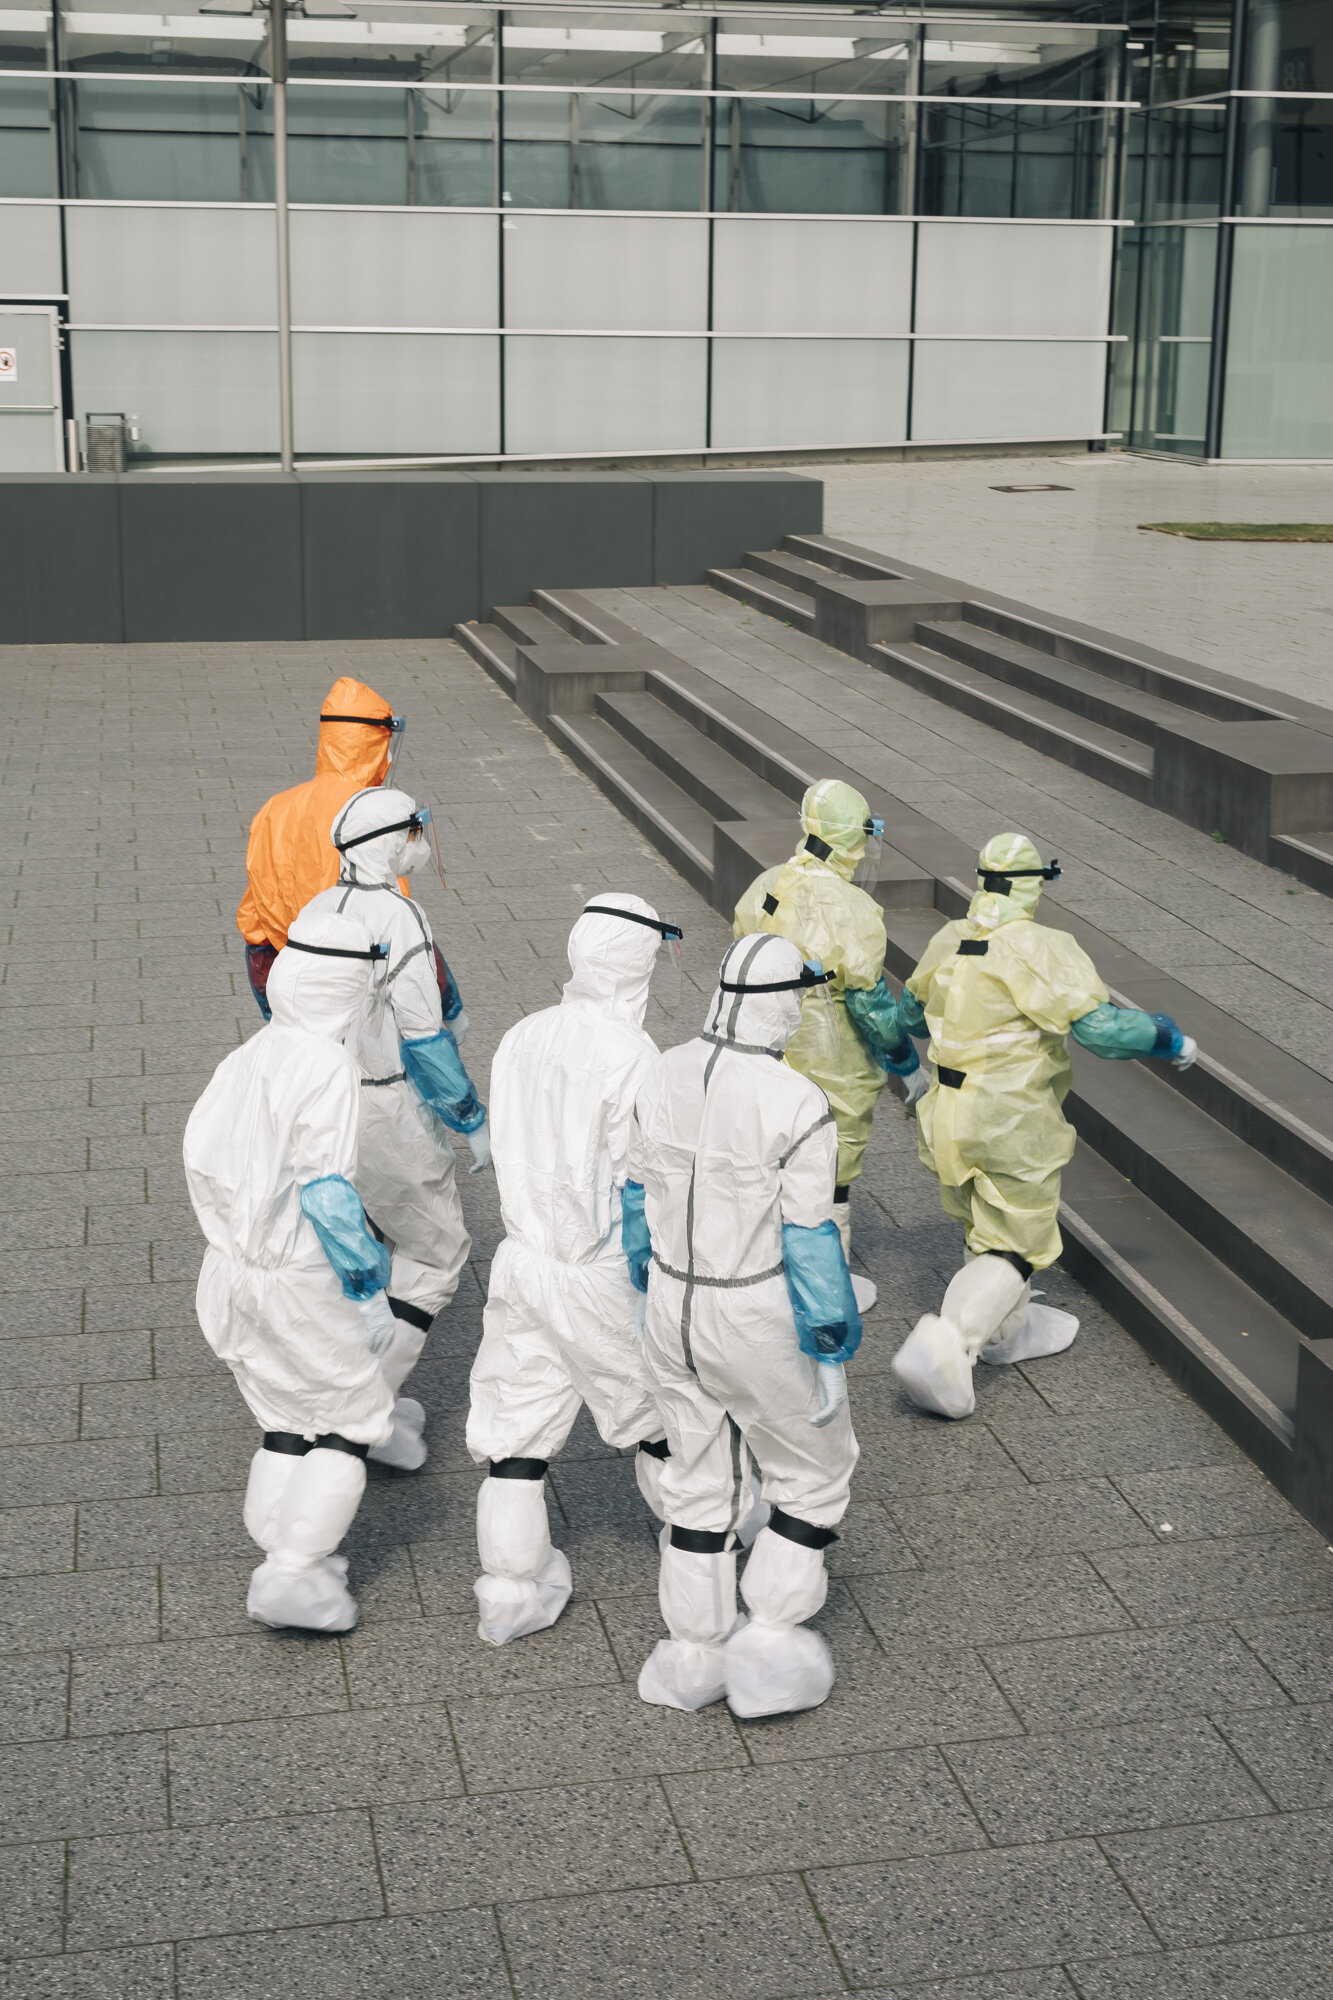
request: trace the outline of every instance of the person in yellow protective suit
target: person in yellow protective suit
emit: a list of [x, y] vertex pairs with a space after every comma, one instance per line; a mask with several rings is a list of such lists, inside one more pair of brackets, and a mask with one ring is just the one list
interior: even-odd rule
[[[888, 1073], [910, 1076], [920, 1068], [916, 1053], [903, 1033], [883, 975], [887, 939], [881, 907], [867, 891], [877, 881], [882, 822], [872, 816], [866, 798], [841, 780], [825, 780], [808, 787], [801, 804], [802, 842], [790, 861], [759, 876], [735, 906], [734, 937], [766, 932], [786, 938], [833, 976], [830, 989], [838, 1026], [837, 1053], [824, 1055], [804, 1025], [786, 1046], [785, 1061], [824, 1089], [836, 1121], [838, 1152], [833, 1211], [848, 1259], [851, 1255], [850, 1186], [860, 1175], [877, 1097]], [[869, 1279], [853, 1275], [857, 1306], [864, 1313], [875, 1304], [877, 1290]]]
[[[260, 1010], [268, 1020], [267, 977], [278, 952], [286, 945], [288, 927], [300, 909], [339, 880], [340, 856], [331, 843], [330, 829], [344, 806], [358, 792], [384, 784], [403, 738], [404, 722], [372, 688], [346, 675], [334, 682], [321, 707], [315, 777], [271, 797], [251, 822], [247, 852], [247, 888], [237, 912], [237, 924], [246, 944], [247, 975]], [[457, 987], [437, 945], [434, 950], [445, 1023], [459, 1040], [467, 1025]], [[409, 893], [405, 880], [398, 885], [405, 896]]]
[[1072, 1076], [1067, 1036], [1103, 1058], [1158, 1057], [1186, 1069], [1198, 1047], [1169, 1017], [1111, 1005], [1093, 962], [1071, 936], [1033, 921], [1043, 883], [1060, 875], [1058, 862], [1045, 867], [1029, 839], [1011, 832], [989, 840], [978, 859], [978, 887], [965, 918], [940, 928], [904, 987], [897, 1018], [909, 1035], [929, 1031], [934, 1078], [917, 1109], [919, 1155], [938, 1180], [945, 1213], [966, 1226], [966, 1262], [947, 1288], [939, 1313], [923, 1315], [890, 1365], [916, 1404], [950, 1418], [965, 1418], [974, 1409], [973, 1363], [1014, 1363], [1058, 1352], [1069, 1346], [1079, 1329], [1075, 1315], [1031, 1303], [1030, 1278], [1059, 1258], [1062, 1246], [1057, 1220], [1062, 1169], [1074, 1152], [1075, 1134], [1061, 1110]]

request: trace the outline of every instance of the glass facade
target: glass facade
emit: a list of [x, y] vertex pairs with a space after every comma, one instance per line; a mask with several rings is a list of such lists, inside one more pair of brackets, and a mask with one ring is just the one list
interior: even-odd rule
[[[1233, 0], [1034, 0], [854, 13], [825, 0], [782, 6], [469, 7], [422, 0], [311, 0], [277, 19], [257, 0], [184, 0], [170, 15], [120, 0], [42, 6], [0, 0], [0, 299], [56, 301], [69, 329], [68, 414], [125, 406], [148, 457], [271, 452], [274, 404], [298, 455], [553, 455], [1125, 437], [1151, 451], [1254, 454], [1268, 422], [1275, 455], [1323, 455], [1319, 423], [1299, 416], [1319, 370], [1323, 331], [1274, 333], [1229, 306], [1242, 271], [1326, 325], [1323, 221], [1332, 229], [1333, 37], [1329, 0], [1247, 0], [1243, 46], [1232, 48]], [[205, 412], [209, 384], [252, 407]], [[1270, 357], [1290, 378], [1265, 399]]]

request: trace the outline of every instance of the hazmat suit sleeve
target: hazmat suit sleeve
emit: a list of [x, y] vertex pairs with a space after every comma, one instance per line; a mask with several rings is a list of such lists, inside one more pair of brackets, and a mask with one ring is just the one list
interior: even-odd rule
[[1021, 949], [1008, 954], [1003, 975], [1018, 1010], [1047, 1034], [1068, 1034], [1074, 1022], [1107, 1003], [1108, 995], [1090, 958], [1068, 934], [1032, 925], [1014, 926], [1015, 932], [1021, 931]]
[[383, 1291], [390, 1279], [390, 1251], [370, 1233], [361, 1201], [352, 1185], [340, 1175], [330, 1175], [304, 1185], [300, 1196], [302, 1210], [311, 1224], [347, 1298], [362, 1302]]
[[862, 1325], [837, 1225], [831, 1218], [812, 1229], [784, 1222], [782, 1232], [784, 1273], [802, 1352], [820, 1362], [841, 1363], [853, 1358], [862, 1338]]
[[898, 1004], [899, 1023], [908, 1035], [919, 1038], [929, 1034], [924, 1007], [916, 995], [905, 985]]
[[919, 1067], [919, 1058], [907, 1039], [899, 1003], [894, 1000], [882, 975], [870, 989], [849, 988], [845, 995], [847, 1012], [872, 1059], [885, 1071], [900, 1076], [908, 1076]]
[[480, 1103], [451, 1031], [443, 1026], [435, 1034], [415, 1039], [402, 1039], [400, 1047], [406, 1075], [424, 1101], [449, 1129], [464, 1135], [477, 1131], [486, 1121], [485, 1107]]
[[810, 1094], [812, 1106], [810, 1120], [800, 1128], [779, 1162], [780, 1208], [782, 1223], [812, 1229], [831, 1218], [837, 1161], [837, 1134], [834, 1116], [821, 1092], [812, 1088]]
[[1172, 1059], [1180, 1055], [1186, 1038], [1170, 1015], [1150, 1014], [1135, 1008], [1102, 1004], [1072, 1023], [1071, 1032], [1076, 1042], [1098, 1056], [1113, 1060], [1144, 1056]]

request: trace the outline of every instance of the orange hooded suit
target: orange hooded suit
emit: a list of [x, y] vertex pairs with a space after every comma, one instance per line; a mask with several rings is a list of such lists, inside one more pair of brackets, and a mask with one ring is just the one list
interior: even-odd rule
[[[275, 952], [285, 946], [289, 924], [305, 903], [338, 880], [340, 858], [329, 836], [335, 818], [354, 793], [383, 783], [389, 767], [391, 732], [360, 722], [320, 721], [315, 778], [273, 796], [261, 807], [251, 823], [246, 859], [248, 886], [237, 912], [237, 925], [248, 946], [270, 946]], [[391, 717], [392, 709], [372, 688], [348, 676], [336, 680], [322, 704], [321, 716]]]

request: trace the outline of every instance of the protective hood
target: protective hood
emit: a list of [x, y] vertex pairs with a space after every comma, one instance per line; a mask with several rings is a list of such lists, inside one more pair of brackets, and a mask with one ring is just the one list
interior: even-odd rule
[[[393, 884], [404, 873], [409, 836], [406, 823], [417, 810], [417, 802], [407, 793], [384, 787], [377, 787], [358, 792], [336, 816], [330, 832], [335, 849], [350, 843], [341, 854], [340, 881], [362, 884]], [[372, 837], [380, 827], [396, 829], [377, 838]]]
[[[720, 966], [719, 985], [710, 1004], [705, 1025], [706, 1036], [729, 1045], [781, 1055], [801, 1023], [801, 993], [795, 982], [799, 982], [804, 962], [798, 948], [784, 938], [763, 934], [743, 938], [729, 948]], [[779, 991], [725, 991], [724, 985], [748, 988], [781, 985], [789, 981], [794, 984]]]
[[[288, 930], [288, 945], [279, 953], [270, 972], [267, 993], [275, 1026], [296, 1029], [335, 1041], [345, 1040], [360, 1012], [376, 968], [368, 957], [323, 956], [330, 951], [366, 953], [371, 943], [362, 924], [332, 912], [308, 909], [299, 913]], [[312, 951], [292, 950], [293, 943], [320, 948]]]
[[793, 859], [798, 865], [805, 859], [831, 867], [844, 879], [850, 881], [866, 845], [866, 824], [871, 815], [867, 800], [851, 786], [840, 780], [824, 780], [809, 787], [801, 802], [801, 827], [807, 839], [812, 836], [830, 850], [828, 854], [817, 854], [804, 844]]
[[1041, 856], [1029, 838], [1017, 833], [1005, 833], [991, 838], [982, 849], [978, 859], [978, 882], [982, 885], [987, 874], [1002, 874], [1009, 869], [1037, 872], [1022, 874], [1009, 883], [1007, 893], [980, 886], [969, 906], [966, 919], [980, 931], [992, 931], [1007, 923], [1032, 917], [1044, 887]]
[[[617, 920], [614, 916], [584, 914], [576, 922], [569, 936], [568, 955], [572, 976], [563, 989], [564, 1001], [589, 1003], [641, 1027], [645, 1017], [651, 977], [662, 939], [660, 931], [641, 923]], [[610, 905], [648, 919], [655, 925], [659, 920], [657, 911], [640, 897], [622, 892], [604, 892], [590, 899], [601, 911]]]
[[[391, 739], [388, 731], [367, 726], [364, 722], [320, 721], [318, 728], [316, 776], [336, 775], [361, 788], [379, 786], [388, 772]], [[347, 676], [335, 681], [321, 705], [321, 716], [390, 717], [393, 712], [388, 703], [367, 685]]]

